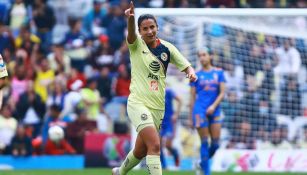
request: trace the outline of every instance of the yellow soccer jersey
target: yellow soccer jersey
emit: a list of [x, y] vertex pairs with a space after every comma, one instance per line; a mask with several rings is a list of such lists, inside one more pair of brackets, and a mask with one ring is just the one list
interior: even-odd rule
[[177, 48], [168, 42], [160, 39], [156, 48], [149, 48], [139, 35], [132, 45], [128, 43], [130, 53], [131, 67], [131, 77], [130, 92], [129, 101], [141, 103], [150, 108], [155, 109], [164, 110], [165, 106], [165, 83], [167, 68], [169, 63], [173, 64], [181, 71], [182, 71], [191, 65], [177, 49]]

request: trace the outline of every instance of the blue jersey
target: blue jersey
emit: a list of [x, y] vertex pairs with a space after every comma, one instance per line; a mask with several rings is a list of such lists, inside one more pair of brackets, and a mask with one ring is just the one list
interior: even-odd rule
[[209, 71], [204, 71], [202, 70], [196, 73], [198, 77], [197, 81], [195, 82], [190, 83], [190, 85], [196, 89], [196, 97], [194, 105], [193, 114], [193, 125], [198, 128], [199, 127], [207, 127], [209, 123], [210, 124], [220, 122], [219, 115], [220, 117], [220, 106], [217, 106], [213, 114], [209, 116], [206, 116], [206, 112], [208, 107], [214, 103], [220, 92], [220, 83], [225, 82], [224, 74], [222, 69], [214, 68], [213, 68]]
[[173, 101], [176, 96], [174, 92], [172, 92], [174, 91], [168, 88], [166, 88], [165, 97], [165, 113], [163, 121], [166, 122], [171, 122], [171, 118], [174, 112], [173, 105]]
[[202, 70], [197, 72], [196, 74], [198, 77], [197, 81], [195, 82], [190, 83], [190, 85], [196, 89], [196, 97], [194, 106], [205, 108], [207, 108], [214, 103], [214, 102], [219, 94], [220, 90], [220, 86], [219, 86], [221, 82], [225, 82], [224, 74], [222, 69], [214, 68], [213, 68], [209, 71], [204, 71]]
[[174, 112], [173, 105], [173, 101], [176, 96], [176, 95], [172, 89], [166, 88], [165, 97], [165, 114], [162, 122], [162, 126], [161, 131], [160, 133], [162, 137], [167, 136], [167, 137], [171, 137], [173, 134], [173, 128], [172, 117]]

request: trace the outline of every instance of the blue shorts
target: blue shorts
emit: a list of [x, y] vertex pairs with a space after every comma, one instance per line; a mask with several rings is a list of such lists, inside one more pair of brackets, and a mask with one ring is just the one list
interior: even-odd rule
[[169, 138], [174, 136], [174, 128], [173, 124], [174, 125], [171, 118], [173, 114], [169, 114], [167, 117], [165, 113], [164, 119], [163, 119], [160, 132], [160, 136], [163, 137], [169, 137]]
[[221, 111], [220, 107], [217, 107], [213, 114], [208, 116], [206, 114], [207, 108], [194, 108], [193, 115], [193, 126], [196, 128], [200, 128], [207, 127], [212, 124], [217, 123], [221, 123], [222, 121], [220, 117], [221, 113]]
[[160, 132], [160, 136], [163, 137], [167, 137], [169, 138], [174, 137], [174, 129], [173, 124], [170, 124], [166, 125], [162, 125]]

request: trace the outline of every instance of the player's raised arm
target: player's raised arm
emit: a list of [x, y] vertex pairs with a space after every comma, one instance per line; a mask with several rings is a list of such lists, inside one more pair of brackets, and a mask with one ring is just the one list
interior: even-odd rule
[[129, 8], [125, 10], [125, 14], [128, 19], [127, 24], [128, 22], [128, 31], [127, 40], [129, 44], [135, 43], [133, 42], [135, 41], [137, 37], [135, 29], [135, 22], [134, 5], [132, 1], [130, 2], [130, 6]]

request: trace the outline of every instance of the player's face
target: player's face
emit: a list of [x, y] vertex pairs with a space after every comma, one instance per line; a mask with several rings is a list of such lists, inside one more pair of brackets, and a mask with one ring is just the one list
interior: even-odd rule
[[207, 52], [203, 51], [199, 51], [198, 54], [199, 59], [201, 64], [203, 65], [201, 66], [206, 66], [210, 64], [211, 58], [210, 60], [210, 56]]
[[146, 19], [142, 21], [140, 26], [139, 31], [143, 39], [146, 43], [147, 44], [151, 43], [156, 41], [156, 37], [158, 28], [157, 25], [153, 19]]

